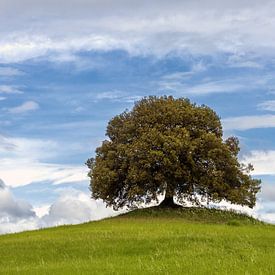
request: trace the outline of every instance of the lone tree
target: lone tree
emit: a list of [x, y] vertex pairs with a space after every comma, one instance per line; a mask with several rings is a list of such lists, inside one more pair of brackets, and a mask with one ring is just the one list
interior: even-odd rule
[[204, 200], [218, 202], [224, 199], [230, 202], [251, 207], [255, 205], [256, 195], [260, 188], [260, 180], [254, 179], [248, 174], [254, 168], [250, 164], [246, 166], [238, 162], [239, 142], [235, 136], [223, 141], [222, 136], [222, 128], [220, 120], [216, 113], [205, 105], [199, 106], [183, 98], [175, 99], [171, 96], [156, 97], [151, 96], [138, 101], [131, 111], [126, 111], [110, 120], [106, 134], [109, 138], [103, 142], [101, 146], [96, 149], [96, 157], [88, 160], [86, 164], [90, 169], [89, 176], [91, 180], [90, 185], [93, 198], [98, 199], [100, 198], [115, 209], [125, 206], [132, 208], [137, 206], [141, 202], [148, 203], [152, 200], [158, 200], [159, 194], [165, 194], [165, 198], [160, 205], [171, 207], [175, 206], [173, 198], [176, 197], [178, 202], [182, 203], [187, 199], [199, 203], [198, 197]]

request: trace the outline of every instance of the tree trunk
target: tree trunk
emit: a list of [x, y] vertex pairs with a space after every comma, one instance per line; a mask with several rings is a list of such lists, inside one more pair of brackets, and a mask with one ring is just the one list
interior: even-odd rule
[[173, 200], [173, 196], [165, 196], [164, 200], [159, 204], [159, 207], [164, 208], [180, 208], [181, 206], [177, 204], [175, 204]]

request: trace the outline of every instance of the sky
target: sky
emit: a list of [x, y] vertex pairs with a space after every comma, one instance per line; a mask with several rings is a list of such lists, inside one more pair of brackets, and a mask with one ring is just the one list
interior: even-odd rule
[[120, 0], [115, 1], [71, 0], [48, 1], [26, 0], [0, 0], [0, 198], [0, 234], [63, 224], [74, 224], [118, 214], [101, 202], [90, 199], [89, 181], [85, 161], [94, 155], [95, 150], [105, 138], [106, 123], [114, 116], [133, 107], [134, 102], [148, 95], [171, 95], [175, 97], [186, 97], [199, 104], [206, 104], [215, 110], [221, 118], [225, 138], [232, 135], [237, 136], [241, 143], [240, 162], [254, 164], [253, 177], [262, 179], [262, 189], [257, 199], [256, 207], [252, 210], [245, 209], [250, 215], [275, 224], [275, 58], [275, 1], [265, 0], [214, 1], [206, 0], [183, 1], [172, 0], [168, 1]]

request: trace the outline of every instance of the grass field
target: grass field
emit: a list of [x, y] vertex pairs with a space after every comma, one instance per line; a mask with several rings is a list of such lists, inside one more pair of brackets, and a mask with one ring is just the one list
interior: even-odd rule
[[121, 216], [100, 221], [71, 226], [65, 226], [28, 232], [0, 236], [0, 274], [6, 274], [145, 274], [275, 274], [275, 226], [264, 224], [246, 216], [228, 212], [203, 209], [193, 209], [159, 210], [155, 208], [135, 211]]

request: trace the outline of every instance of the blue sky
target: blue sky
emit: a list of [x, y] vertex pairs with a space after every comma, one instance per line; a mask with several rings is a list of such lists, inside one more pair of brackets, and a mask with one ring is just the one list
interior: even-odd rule
[[95, 149], [105, 137], [105, 131], [108, 120], [126, 109], [130, 109], [136, 100], [149, 95], [172, 95], [176, 97], [187, 97], [199, 104], [206, 104], [215, 110], [221, 118], [225, 136], [234, 135], [239, 137], [241, 145], [240, 161], [253, 164], [255, 168], [253, 175], [263, 181], [256, 208], [250, 213], [267, 221], [275, 222], [275, 87], [274, 72], [275, 66], [274, 1], [202, 1], [83, 1], [33, 1], [5, 0], [0, 3], [0, 40], [0, 178], [3, 182], [0, 186], [0, 196], [3, 201], [0, 205], [0, 232], [17, 231], [65, 223], [75, 223], [102, 217], [114, 213], [109, 209], [105, 209], [103, 203], [90, 200], [89, 184], [86, 174], [85, 160], [94, 155]]

